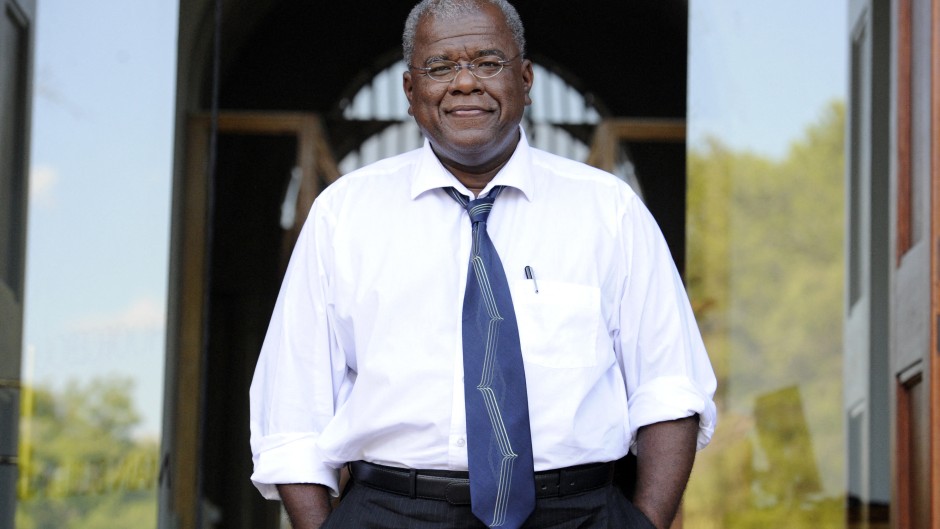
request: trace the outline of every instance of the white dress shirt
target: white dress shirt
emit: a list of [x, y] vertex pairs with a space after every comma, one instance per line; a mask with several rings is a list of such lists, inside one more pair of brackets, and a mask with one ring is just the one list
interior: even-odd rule
[[[338, 179], [317, 198], [294, 249], [260, 355], [250, 392], [253, 481], [266, 498], [277, 499], [276, 483], [320, 483], [337, 492], [339, 468], [348, 461], [361, 460], [398, 467], [467, 470], [467, 458], [462, 359], [462, 310], [471, 243], [469, 214], [443, 190], [450, 186], [472, 196], [441, 164], [426, 142], [423, 148], [372, 164]], [[709, 442], [717, 419], [713, 396], [717, 384], [683, 286], [657, 224], [631, 188], [608, 173], [529, 147], [523, 133], [514, 155], [480, 195], [497, 185], [506, 186], [492, 209], [486, 226], [506, 270], [516, 314], [526, 375], [535, 470], [614, 460], [626, 455], [642, 425], [700, 414], [699, 449]], [[525, 279], [524, 267], [531, 266], [536, 281]]]

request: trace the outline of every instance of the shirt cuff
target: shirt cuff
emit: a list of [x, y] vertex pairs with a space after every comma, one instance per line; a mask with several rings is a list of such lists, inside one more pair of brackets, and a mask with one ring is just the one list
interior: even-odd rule
[[716, 407], [711, 395], [699, 388], [687, 377], [659, 377], [643, 384], [633, 393], [628, 402], [628, 410], [632, 441], [631, 450], [635, 452], [637, 432], [639, 428], [654, 423], [679, 419], [699, 414], [699, 429], [697, 437], [697, 450], [704, 448], [711, 440], [717, 420]]
[[253, 450], [254, 471], [251, 477], [252, 482], [266, 499], [281, 500], [276, 487], [279, 484], [293, 484], [297, 483], [318, 484], [328, 487], [333, 497], [338, 496], [339, 478], [339, 469], [323, 464], [316, 446], [317, 434], [307, 434], [278, 434], [261, 438]]

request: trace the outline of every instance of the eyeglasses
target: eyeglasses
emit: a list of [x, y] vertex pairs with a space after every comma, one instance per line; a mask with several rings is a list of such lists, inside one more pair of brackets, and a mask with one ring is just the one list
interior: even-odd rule
[[454, 61], [446, 60], [437, 60], [432, 62], [426, 67], [418, 67], [409, 65], [410, 68], [420, 71], [433, 80], [440, 82], [449, 82], [455, 79], [459, 70], [465, 69], [478, 79], [486, 79], [494, 77], [502, 71], [505, 65], [518, 58], [521, 54], [504, 61], [498, 56], [485, 56], [476, 58], [464, 65]]

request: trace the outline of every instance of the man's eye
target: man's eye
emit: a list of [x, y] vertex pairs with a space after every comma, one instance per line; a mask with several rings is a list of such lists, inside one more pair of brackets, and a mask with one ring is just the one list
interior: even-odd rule
[[431, 64], [428, 68], [428, 72], [433, 75], [437, 75], [446, 74], [453, 70], [453, 66], [449, 64]]
[[499, 68], [500, 64], [498, 60], [487, 60], [481, 61], [476, 63], [478, 68], [490, 69], [493, 68]]

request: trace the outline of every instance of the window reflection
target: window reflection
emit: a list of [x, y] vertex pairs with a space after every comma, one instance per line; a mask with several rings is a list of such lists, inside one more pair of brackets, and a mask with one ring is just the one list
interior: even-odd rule
[[839, 527], [843, 517], [843, 449], [841, 381], [843, 163], [842, 158], [844, 111], [841, 103], [833, 103], [782, 161], [730, 149], [714, 139], [703, 149], [689, 152], [689, 244], [687, 280], [706, 343], [719, 374], [721, 422], [711, 447], [700, 454], [685, 504], [688, 527], [742, 527], [773, 527], [785, 516], [788, 527]]
[[158, 440], [153, 437], [134, 437], [134, 429], [142, 421], [133, 399], [133, 379], [124, 377], [90, 379], [87, 383], [73, 381], [60, 391], [30, 386], [24, 388], [21, 422], [21, 451], [18, 490], [19, 508], [17, 527], [145, 527], [156, 522], [156, 485], [158, 470]]
[[143, 3], [108, 0], [100, 2], [36, 2], [36, 12], [27, 262], [16, 507], [17, 529], [61, 528], [65, 529], [156, 528], [162, 406], [172, 144], [173, 132], [177, 5], [172, 2]]
[[[840, 528], [846, 525], [845, 486], [846, 462], [842, 396], [843, 258], [844, 220], [844, 88], [845, 2], [834, 2], [824, 8], [806, 1], [775, 5], [735, 2], [690, 2], [690, 53], [688, 187], [688, 257], [685, 276], [701, 328], [719, 378], [719, 425], [711, 446], [699, 454], [684, 503], [684, 528]], [[810, 71], [829, 71], [822, 81], [802, 82]]]

